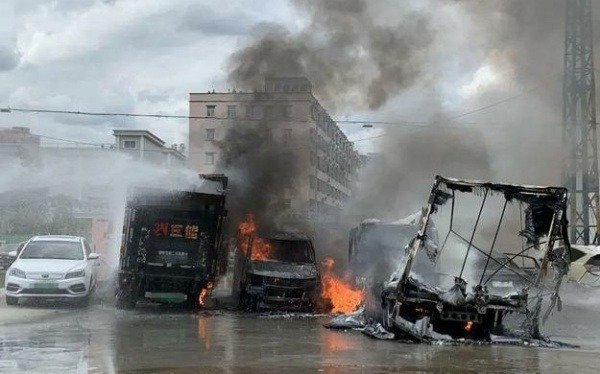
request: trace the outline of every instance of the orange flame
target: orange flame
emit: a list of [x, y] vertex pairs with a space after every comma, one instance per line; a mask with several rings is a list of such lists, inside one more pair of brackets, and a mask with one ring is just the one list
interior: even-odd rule
[[269, 257], [272, 248], [270, 243], [266, 240], [258, 237], [256, 233], [257, 229], [257, 225], [253, 214], [249, 213], [242, 222], [238, 225], [238, 246], [245, 255], [251, 242], [251, 261], [266, 261]]
[[358, 309], [364, 298], [364, 292], [359, 289], [354, 289], [350, 284], [334, 274], [333, 269], [335, 262], [333, 258], [328, 256], [322, 261], [323, 271], [321, 282], [322, 282], [322, 287], [321, 296], [322, 298], [331, 302], [333, 313], [349, 313]]
[[207, 298], [210, 294], [213, 288], [214, 284], [212, 281], [209, 281], [206, 287], [202, 289], [199, 295], [198, 300], [200, 306], [204, 306]]
[[265, 240], [257, 237], [252, 241], [252, 245], [251, 260], [256, 261], [265, 261], [269, 259], [269, 255], [271, 251], [271, 245]]

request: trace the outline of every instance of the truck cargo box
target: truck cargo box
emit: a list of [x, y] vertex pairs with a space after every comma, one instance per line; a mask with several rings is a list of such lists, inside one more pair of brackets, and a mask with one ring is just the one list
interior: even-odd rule
[[134, 307], [137, 301], [144, 298], [164, 302], [186, 302], [192, 306], [198, 306], [198, 296], [202, 289], [215, 280], [221, 258], [221, 230], [225, 213], [224, 205], [225, 197], [220, 194], [211, 194], [183, 191], [170, 191], [155, 189], [137, 188], [129, 194], [126, 208], [120, 257], [120, 266], [117, 297], [118, 307]]

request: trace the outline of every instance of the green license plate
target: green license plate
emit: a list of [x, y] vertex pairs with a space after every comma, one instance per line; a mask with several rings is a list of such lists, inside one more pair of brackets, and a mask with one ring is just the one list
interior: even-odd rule
[[44, 289], [56, 289], [58, 288], [58, 284], [56, 283], [48, 282], [46, 283], [35, 283], [34, 286], [35, 288]]

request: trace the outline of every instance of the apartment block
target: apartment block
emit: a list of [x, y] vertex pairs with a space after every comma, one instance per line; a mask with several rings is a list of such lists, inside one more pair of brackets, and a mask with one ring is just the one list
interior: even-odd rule
[[189, 102], [190, 113], [189, 128], [189, 167], [200, 173], [216, 173], [227, 172], [219, 169], [224, 156], [222, 149], [229, 130], [234, 126], [242, 126], [252, 121], [261, 121], [268, 124], [267, 130], [274, 141], [283, 142], [287, 146], [302, 170], [299, 177], [302, 182], [297, 185], [294, 192], [282, 204], [289, 209], [291, 214], [325, 217], [334, 220], [352, 193], [360, 158], [354, 147], [312, 93], [312, 85], [307, 78], [271, 78], [265, 80], [263, 90], [256, 92], [225, 92], [190, 93]]

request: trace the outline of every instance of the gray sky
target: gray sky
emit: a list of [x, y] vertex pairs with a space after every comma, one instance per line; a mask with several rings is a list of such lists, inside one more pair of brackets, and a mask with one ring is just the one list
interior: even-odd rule
[[[63, 0], [58, 1], [13, 0], [0, 2], [0, 106], [82, 110], [165, 113], [187, 115], [187, 93], [215, 88], [225, 90], [226, 59], [250, 28], [257, 22], [287, 20], [292, 18], [291, 10], [285, 2], [243, 1], [239, 0], [223, 2], [183, 0], [120, 1]], [[89, 117], [54, 115], [10, 115], [0, 116], [0, 126], [28, 125], [37, 133], [59, 137], [91, 141], [112, 142], [110, 129], [117, 127], [148, 128], [169, 142], [186, 142], [188, 121]]]
[[[234, 0], [225, 2], [186, 0], [56, 0], [52, 1], [8, 0], [0, 2], [0, 106], [78, 110], [177, 114], [188, 115], [188, 93], [213, 89], [226, 91], [227, 60], [231, 53], [243, 46], [253, 27], [262, 22], [274, 22], [282, 24], [293, 33], [307, 26], [306, 16], [287, 1]], [[504, 71], [486, 48], [477, 25], [472, 25], [456, 2], [437, 0], [405, 0], [414, 8], [428, 9], [436, 35], [425, 62], [425, 75], [412, 87], [398, 93], [377, 111], [359, 111], [351, 107], [336, 107], [335, 118], [365, 118], [395, 121], [406, 120], [429, 121], [440, 116], [459, 113], [530, 88], [514, 81], [510, 71]], [[112, 142], [111, 128], [147, 128], [169, 143], [187, 142], [187, 120], [113, 118], [28, 114], [0, 114], [0, 126], [29, 126], [38, 134], [95, 142]], [[342, 127], [353, 140], [382, 133], [382, 128], [368, 129], [347, 125]], [[376, 12], [379, 6], [390, 10], [388, 20], [384, 16], [379, 22], [394, 22], [393, 9], [398, 10], [397, 2], [383, 0], [371, 4]], [[375, 142], [356, 143], [362, 151], [376, 150]], [[481, 119], [476, 117], [463, 119], [469, 123]], [[495, 94], [481, 101], [487, 91]], [[487, 116], [497, 117], [493, 110]]]

